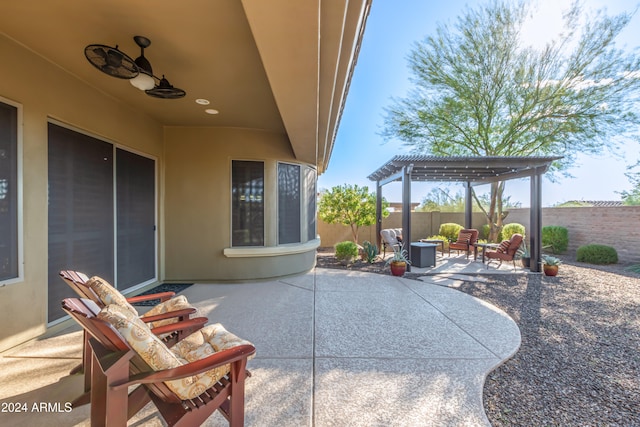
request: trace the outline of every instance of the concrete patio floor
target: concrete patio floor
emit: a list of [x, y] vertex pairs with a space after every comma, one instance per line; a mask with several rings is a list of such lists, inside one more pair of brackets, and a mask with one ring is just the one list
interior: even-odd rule
[[[423, 277], [419, 280], [340, 270], [316, 269], [304, 275], [267, 282], [241, 284], [193, 285], [183, 293], [212, 323], [221, 322], [229, 330], [255, 343], [257, 354], [248, 366], [253, 375], [246, 382], [245, 426], [489, 426], [482, 404], [482, 387], [487, 374], [517, 351], [520, 344], [520, 333], [515, 323], [503, 312], [489, 304], [451, 288], [457, 281], [443, 276]], [[39, 339], [3, 353], [0, 362], [0, 410], [13, 405], [14, 413], [0, 412], [0, 426], [65, 426], [88, 425], [89, 406], [66, 411], [64, 406], [81, 391], [82, 376], [69, 376], [68, 371], [79, 363], [81, 352], [81, 332], [74, 326], [51, 337]], [[164, 425], [150, 404], [128, 423], [134, 426]], [[59, 404], [61, 410], [37, 412], [32, 403]], [[221, 415], [215, 414], [203, 425], [210, 426], [227, 425]], [[25, 403], [26, 412], [15, 413], [15, 403]]]
[[472, 253], [468, 258], [463, 254], [457, 254], [453, 253], [450, 255], [438, 252], [436, 256], [436, 263], [435, 267], [420, 268], [415, 266], [411, 266], [411, 272], [430, 275], [470, 275], [474, 276], [481, 275], [508, 274], [527, 274], [531, 271], [523, 267], [520, 260], [515, 260], [515, 267], [513, 261], [505, 261], [501, 263], [494, 261], [489, 264], [488, 260], [482, 261], [480, 253], [475, 261]]

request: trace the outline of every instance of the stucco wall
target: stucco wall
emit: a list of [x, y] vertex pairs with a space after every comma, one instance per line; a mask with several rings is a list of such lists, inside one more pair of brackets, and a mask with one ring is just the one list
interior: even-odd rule
[[[555, 225], [567, 227], [569, 235], [569, 245], [567, 253], [573, 255], [578, 247], [590, 243], [604, 244], [616, 248], [621, 262], [636, 263], [640, 262], [640, 254], [637, 249], [640, 239], [640, 206], [630, 206], [626, 207], [610, 207], [542, 208], [542, 226]], [[460, 224], [464, 223], [463, 213], [427, 213], [413, 212], [412, 217], [412, 241], [431, 235], [436, 234], [440, 223], [453, 222]], [[350, 228], [346, 226], [329, 225], [318, 219], [318, 227], [323, 247], [330, 247], [339, 241], [352, 240]], [[530, 220], [530, 212], [528, 208], [511, 209], [504, 223], [521, 223], [528, 231]], [[401, 228], [401, 213], [393, 213], [383, 221], [383, 228]], [[375, 226], [361, 228], [359, 235], [359, 242], [366, 240], [376, 242]], [[474, 228], [479, 228], [485, 223], [482, 214], [474, 214], [473, 221]]]
[[224, 255], [224, 248], [231, 248], [231, 160], [248, 160], [265, 161], [265, 247], [277, 247], [277, 161], [296, 161], [286, 135], [254, 130], [231, 128], [187, 128], [177, 127], [165, 129], [166, 155], [164, 191], [166, 195], [163, 254], [165, 259], [163, 278], [167, 281], [207, 282], [225, 280], [266, 279], [306, 271], [315, 266], [315, 250], [310, 250], [297, 254], [281, 256], [263, 256], [231, 258]]
[[47, 304], [48, 225], [47, 184], [48, 154], [47, 149], [47, 122], [52, 118], [88, 133], [157, 158], [162, 159], [162, 128], [159, 124], [110, 98], [4, 37], [0, 36], [0, 55], [3, 59], [3, 64], [0, 68], [0, 97], [13, 101], [21, 105], [23, 114], [22, 133], [22, 172], [19, 177], [23, 190], [23, 206], [21, 216], [24, 229], [22, 237], [24, 258], [24, 277], [21, 281], [0, 287], [0, 350], [1, 351], [46, 332]]

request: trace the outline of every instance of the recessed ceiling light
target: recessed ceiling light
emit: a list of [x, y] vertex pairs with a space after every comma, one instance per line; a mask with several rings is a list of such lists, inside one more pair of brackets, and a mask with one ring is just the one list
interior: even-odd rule
[[210, 103], [210, 101], [209, 100], [200, 98], [195, 100], [196, 103], [202, 105], [209, 105]]
[[219, 114], [219, 111], [215, 109], [207, 109], [204, 111], [208, 114], [215, 115], [215, 114]]

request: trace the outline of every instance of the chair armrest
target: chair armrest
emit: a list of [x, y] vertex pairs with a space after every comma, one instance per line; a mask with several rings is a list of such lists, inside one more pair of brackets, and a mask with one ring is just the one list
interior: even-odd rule
[[189, 318], [190, 315], [195, 313], [198, 311], [192, 307], [188, 308], [172, 311], [151, 316], [139, 317], [143, 322], [147, 323], [179, 317]]
[[156, 335], [166, 334], [170, 333], [189, 329], [198, 330], [202, 328], [208, 322], [208, 318], [204, 317], [198, 317], [194, 318], [169, 324], [156, 327], [150, 330]]
[[175, 368], [157, 371], [146, 372], [131, 376], [128, 381], [111, 384], [114, 389], [120, 389], [129, 387], [138, 384], [145, 384], [162, 382], [174, 380], [192, 376], [224, 365], [246, 359], [257, 351], [253, 345], [246, 344], [233, 347], [213, 354], [207, 357]]
[[175, 296], [175, 292], [167, 291], [169, 292], [165, 292], [153, 294], [142, 295], [126, 298], [128, 303], [133, 304], [139, 302], [152, 300], [156, 299], [160, 299], [161, 302], [164, 302]]

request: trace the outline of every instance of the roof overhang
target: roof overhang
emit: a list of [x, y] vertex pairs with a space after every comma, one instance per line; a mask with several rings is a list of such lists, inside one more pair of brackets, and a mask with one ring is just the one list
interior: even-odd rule
[[549, 168], [553, 162], [562, 158], [557, 156], [541, 157], [499, 156], [477, 157], [454, 156], [450, 157], [414, 155], [397, 155], [367, 177], [369, 180], [380, 182], [384, 184], [402, 179], [405, 168], [410, 168], [411, 181], [454, 182], [464, 182], [473, 185], [480, 185], [494, 182], [527, 177], [544, 174]]
[[366, 21], [372, 0], [338, 0], [329, 2], [313, 1], [293, 2], [289, 0], [242, 0], [247, 17], [279, 110], [296, 158], [316, 165], [321, 173], [327, 167], [362, 39]]
[[[212, 127], [254, 129], [287, 135], [296, 160], [318, 166], [319, 173], [327, 167], [372, 0], [235, 0], [219, 1], [205, 0], [154, 2], [119, 0], [84, 1], [74, 0], [36, 2], [4, 1], [0, 20], [0, 53], [7, 64], [16, 64], [9, 48], [30, 52], [65, 71], [87, 86], [78, 85], [79, 90], [94, 90], [168, 127]], [[83, 53], [86, 45], [95, 43], [119, 46], [122, 51], [136, 58], [140, 51], [132, 39], [136, 34], [148, 37], [152, 43], [146, 54], [156, 74], [167, 76], [171, 83], [186, 91], [187, 97], [168, 101], [150, 98], [120, 79], [109, 78], [89, 64]], [[193, 101], [204, 97], [219, 114], [205, 114], [203, 107]], [[0, 73], [4, 77], [13, 67], [4, 67]], [[9, 78], [2, 78], [4, 85], [11, 85]], [[32, 75], [24, 74], [21, 78], [27, 81]]]

